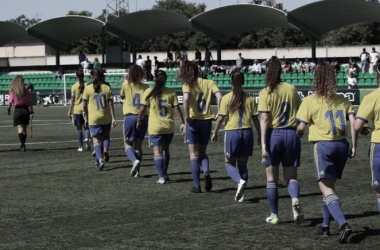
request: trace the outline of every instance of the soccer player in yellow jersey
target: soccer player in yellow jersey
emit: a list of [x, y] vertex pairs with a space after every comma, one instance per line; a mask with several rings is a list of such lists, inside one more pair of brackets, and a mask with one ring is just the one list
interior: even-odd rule
[[85, 145], [88, 150], [91, 150], [90, 137], [90, 133], [89, 128], [84, 126], [83, 108], [82, 99], [82, 95], [85, 87], [84, 76], [84, 72], [80, 70], [76, 72], [76, 76], [78, 81], [72, 86], [71, 91], [71, 100], [68, 115], [70, 119], [74, 119], [74, 125], [77, 130], [77, 137], [79, 146], [78, 151], [83, 152], [83, 142], [82, 127], [84, 127], [85, 136]]
[[222, 99], [215, 128], [212, 135], [211, 140], [213, 142], [217, 141], [217, 133], [225, 118], [226, 121], [225, 126], [225, 163], [226, 169], [229, 175], [236, 183], [238, 187], [235, 197], [235, 201], [244, 202], [244, 191], [247, 183], [248, 177], [247, 161], [249, 156], [252, 156], [253, 148], [253, 133], [252, 128], [254, 124], [260, 138], [260, 125], [257, 116], [257, 107], [254, 98], [243, 91], [242, 87], [244, 83], [244, 75], [239, 72], [234, 72], [232, 75], [232, 81], [233, 90], [222, 98]]
[[170, 146], [174, 133], [174, 110], [180, 122], [180, 131], [183, 135], [185, 126], [181, 110], [179, 107], [177, 96], [175, 92], [171, 89], [166, 88], [165, 85], [167, 77], [165, 71], [160, 70], [155, 73], [155, 86], [146, 90], [141, 100], [141, 107], [137, 122], [137, 129], [140, 129], [141, 125], [141, 121], [148, 107], [149, 109], [149, 123], [148, 127], [149, 137], [149, 144], [151, 148], [153, 146], [155, 167], [159, 177], [157, 184], [165, 184], [169, 179], [167, 172], [170, 159], [169, 144]]
[[[314, 81], [315, 93], [305, 98], [302, 103], [297, 113], [297, 120], [300, 122], [297, 128], [297, 136], [302, 137], [308, 123], [310, 125], [309, 132], [309, 141], [314, 142], [314, 162], [316, 175], [319, 187], [323, 195], [323, 220], [322, 227], [319, 228], [319, 233], [325, 236], [330, 236], [329, 227], [331, 216], [337, 221], [341, 229], [339, 239], [340, 243], [346, 242], [347, 238], [351, 233], [351, 229], [346, 220], [342, 210], [340, 201], [338, 197], [335, 193], [335, 183], [337, 179], [341, 179], [342, 173], [348, 157], [355, 157], [356, 147], [357, 133], [354, 129], [355, 117], [354, 109], [348, 99], [336, 94], [336, 80], [333, 68], [329, 65], [321, 62], [316, 68]], [[352, 145], [351, 149], [346, 139], [348, 127], [346, 123], [346, 119], [350, 120], [351, 127]]]
[[183, 83], [183, 105], [186, 123], [186, 141], [189, 146], [191, 174], [194, 182], [194, 186], [191, 190], [192, 193], [201, 193], [200, 180], [200, 165], [204, 171], [205, 183], [205, 190], [209, 192], [212, 188], [212, 184], [211, 177], [209, 173], [209, 160], [206, 151], [208, 143], [210, 139], [212, 126], [212, 121], [215, 117], [211, 110], [210, 104], [212, 94], [214, 94], [217, 100], [218, 110], [222, 95], [215, 83], [211, 80], [206, 80], [201, 78], [201, 71], [196, 64], [196, 63], [188, 61], [182, 61], [179, 76]]
[[[355, 131], [361, 131], [361, 133], [365, 135], [368, 134], [368, 130], [363, 128], [367, 128], [367, 125], [365, 125], [369, 120], [373, 120], [374, 128], [371, 138], [370, 153], [370, 163], [372, 175], [371, 185], [375, 190], [377, 197], [377, 201], [379, 212], [380, 210], [380, 89], [377, 89], [370, 94], [364, 97], [363, 101], [361, 103], [356, 117], [355, 126]], [[380, 64], [377, 67], [377, 80], [379, 83], [380, 75]]]
[[260, 114], [261, 140], [263, 163], [266, 168], [267, 183], [266, 192], [271, 214], [265, 221], [274, 225], [279, 223], [278, 212], [278, 190], [277, 185], [279, 177], [279, 166], [282, 162], [284, 178], [289, 193], [292, 200], [292, 207], [294, 219], [297, 224], [303, 222], [303, 215], [300, 208], [299, 197], [300, 187], [297, 178], [297, 169], [300, 164], [301, 145], [300, 140], [296, 135], [296, 130], [297, 122], [295, 118], [301, 101], [297, 91], [294, 86], [282, 81], [280, 77], [282, 71], [280, 62], [278, 58], [274, 56], [268, 61], [266, 75], [266, 83], [267, 87], [260, 92], [259, 97], [258, 111]]
[[148, 126], [148, 117], [145, 112], [141, 121], [141, 125], [139, 130], [136, 129], [136, 125], [139, 112], [141, 99], [145, 91], [149, 86], [141, 82], [144, 77], [144, 73], [141, 67], [133, 64], [129, 69], [128, 77], [128, 81], [124, 81], [120, 92], [121, 97], [124, 101], [123, 107], [124, 121], [124, 141], [125, 153], [132, 163], [132, 168], [130, 173], [131, 177], [138, 177], [140, 174], [140, 164], [142, 160], [142, 142], [144, 139]]
[[91, 134], [93, 141], [96, 158], [95, 166], [100, 171], [104, 168], [105, 162], [103, 158], [103, 153], [102, 146], [106, 149], [108, 149], [110, 141], [110, 128], [116, 126], [116, 122], [113, 105], [113, 99], [111, 90], [109, 86], [102, 84], [100, 80], [101, 78], [99, 70], [97, 69], [91, 71], [93, 81], [91, 85], [87, 85], [82, 95], [83, 103], [83, 107], [85, 114], [85, 124], [90, 127]]

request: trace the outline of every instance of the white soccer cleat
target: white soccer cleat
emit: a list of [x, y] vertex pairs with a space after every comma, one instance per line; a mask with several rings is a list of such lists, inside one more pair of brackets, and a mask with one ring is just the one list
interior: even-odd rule
[[277, 215], [278, 214], [270, 214], [272, 215], [266, 218], [266, 222], [271, 224], [275, 225], [279, 223], [279, 219]]
[[76, 151], [81, 152], [83, 151], [83, 148], [79, 147], [81, 148], [77, 148], [79, 149]]
[[241, 179], [238, 185], [237, 191], [235, 196], [235, 200], [238, 201], [244, 196], [244, 192], [246, 187], [247, 182], [245, 180]]
[[292, 207], [294, 218], [294, 222], [295, 220], [296, 224], [301, 224], [303, 222], [304, 216], [302, 212], [300, 207], [299, 200], [298, 198], [293, 198], [292, 201]]
[[135, 175], [138, 174], [138, 171], [140, 167], [140, 162], [139, 160], [135, 160], [133, 163], [132, 168], [130, 174], [131, 177], [139, 177]]
[[98, 170], [101, 171], [102, 171], [105, 165], [105, 163], [103, 159], [100, 159], [99, 161]]
[[241, 203], [245, 201], [245, 198], [243, 193], [242, 197], [237, 201]]
[[165, 184], [166, 182], [165, 178], [158, 178], [160, 179], [156, 181], [156, 184]]
[[85, 146], [88, 151], [92, 150], [91, 149], [91, 141], [89, 139], [85, 139]]

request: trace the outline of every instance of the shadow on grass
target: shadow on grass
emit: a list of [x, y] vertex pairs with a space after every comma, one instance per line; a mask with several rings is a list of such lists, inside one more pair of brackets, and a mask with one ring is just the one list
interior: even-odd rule
[[[375, 236], [380, 236], [380, 229], [371, 229], [368, 227], [363, 227], [364, 231], [353, 231], [353, 233], [354, 235], [349, 238], [349, 241], [354, 244], [358, 244], [360, 243], [368, 237]], [[365, 213], [370, 213], [372, 214], [374, 212], [367, 212]], [[378, 215], [378, 212], [375, 213]]]

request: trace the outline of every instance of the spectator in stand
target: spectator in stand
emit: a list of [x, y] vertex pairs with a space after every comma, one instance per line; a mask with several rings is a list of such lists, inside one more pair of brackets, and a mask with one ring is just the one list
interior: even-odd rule
[[239, 53], [237, 58], [236, 61], [236, 70], [237, 72], [241, 72], [242, 71], [243, 63], [244, 58], [241, 56], [241, 53]]
[[101, 68], [101, 65], [98, 59], [99, 58], [94, 58], [93, 69], [96, 69]]
[[195, 57], [195, 61], [199, 67], [200, 64], [201, 59], [202, 60], [201, 52], [197, 49], [196, 48]]
[[147, 60], [145, 62], [145, 69], [146, 77], [147, 81], [152, 81], [153, 79], [153, 77], [151, 71], [152, 67], [152, 63], [149, 56], [147, 56]]
[[169, 49], [167, 52], [167, 57], [164, 61], [165, 65], [167, 66], [167, 70], [169, 70], [169, 68], [173, 68], [173, 55], [171, 51]]
[[336, 72], [340, 71], [340, 65], [338, 60], [335, 56], [331, 63], [331, 67], [332, 66], [335, 73], [338, 73]]
[[372, 51], [370, 54], [370, 69], [371, 73], [376, 72], [377, 66], [377, 60], [379, 59], [380, 53], [375, 50], [375, 46], [374, 48], [373, 46]]
[[302, 66], [302, 72], [305, 73], [309, 73], [310, 67], [310, 63], [307, 57], [305, 57], [305, 60]]
[[34, 91], [34, 87], [32, 83], [31, 84], [30, 80], [28, 80], [28, 84], [27, 85], [26, 90], [30, 90], [28, 91], [33, 92]]
[[59, 66], [57, 71], [56, 72], [54, 76], [55, 79], [59, 78], [62, 79], [63, 71], [63, 70], [62, 66]]
[[299, 60], [299, 58], [296, 58], [296, 60], [293, 66], [293, 72], [298, 73], [302, 73], [303, 68], [302, 65], [302, 61]]
[[179, 63], [181, 59], [181, 52], [177, 49], [175, 52], [175, 62]]
[[357, 81], [355, 77], [351, 72], [347, 77], [348, 77], [347, 84], [348, 82], [348, 89], [356, 89], [358, 88], [356, 84], [357, 84]]
[[309, 71], [310, 73], [314, 73], [315, 71], [316, 65], [314, 61], [315, 60], [312, 60], [309, 65]]
[[287, 60], [286, 60], [284, 65], [283, 68], [283, 73], [286, 74], [290, 72], [291, 68], [290, 62]]
[[159, 69], [159, 62], [157, 58], [157, 56], [154, 56], [155, 67], [154, 74], [156, 75]]
[[183, 48], [181, 54], [181, 60], [183, 61], [187, 61], [188, 59], [188, 54], [184, 47]]
[[90, 65], [91, 63], [89, 62], [87, 56], [83, 62], [81, 62], [81, 63], [83, 67], [84, 71], [85, 74], [89, 74], [90, 69]]
[[363, 52], [361, 53], [359, 57], [361, 61], [360, 67], [362, 72], [363, 73], [367, 72], [369, 60], [369, 53], [365, 51], [367, 50], [364, 48], [363, 47]]
[[79, 61], [80, 65], [84, 60], [85, 62], [86, 56], [81, 50], [79, 53]]
[[354, 77], [358, 76], [357, 75], [357, 68], [355, 66], [355, 62], [352, 64], [351, 65], [349, 69], [348, 67], [348, 75], [353, 74]]
[[222, 74], [226, 74], [226, 70], [220, 66], [216, 65], [212, 65], [211, 68], [213, 76], [214, 75], [218, 75], [224, 73]]
[[254, 60], [254, 63], [252, 67], [251, 73], [254, 74], [261, 74], [262, 71], [260, 63], [258, 63], [258, 60]]
[[206, 48], [205, 55], [204, 66], [204, 68], [206, 75], [209, 71], [210, 61], [213, 60], [212, 53], [207, 49], [209, 48]]
[[138, 59], [137, 59], [135, 64], [139, 66], [144, 70], [145, 68], [145, 61], [143, 60], [141, 55], [139, 55]]

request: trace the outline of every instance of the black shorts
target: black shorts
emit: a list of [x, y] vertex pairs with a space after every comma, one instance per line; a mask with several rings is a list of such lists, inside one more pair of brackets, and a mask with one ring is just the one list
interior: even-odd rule
[[29, 125], [30, 115], [30, 113], [28, 107], [16, 107], [14, 112], [13, 123], [14, 126], [23, 125]]

